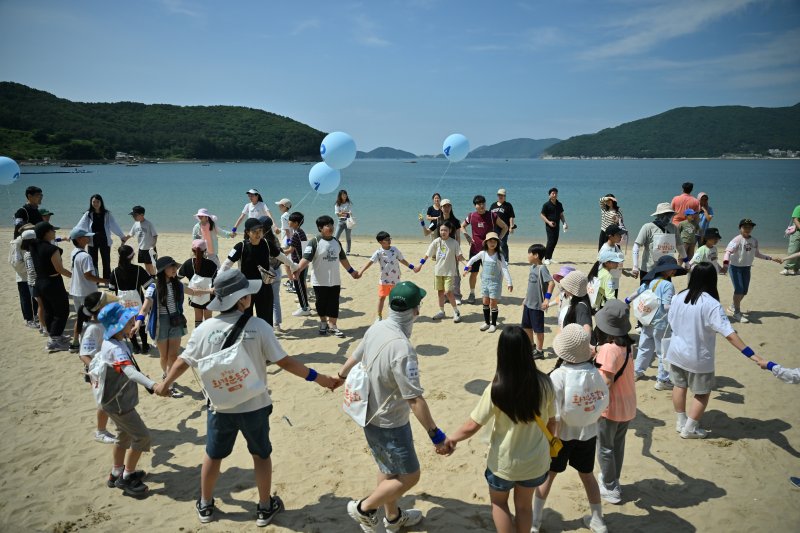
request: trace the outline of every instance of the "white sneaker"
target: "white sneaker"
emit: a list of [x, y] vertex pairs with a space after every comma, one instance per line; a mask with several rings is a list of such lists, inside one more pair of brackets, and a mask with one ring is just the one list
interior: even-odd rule
[[107, 431], [95, 431], [94, 436], [94, 440], [101, 443], [108, 444], [116, 444], [117, 440], [115, 436], [111, 434]]
[[496, 332], [496, 328], [497, 329], [495, 325], [490, 325], [488, 329], [488, 333], [492, 333]]
[[455, 300], [457, 306], [461, 306], [463, 302], [462, 301], [460, 298]]
[[792, 276], [797, 274], [797, 271], [788, 269], [784, 269], [778, 273], [781, 275], [786, 276]]
[[602, 519], [597, 519], [589, 515], [583, 517], [583, 521], [586, 527], [590, 529], [594, 533], [608, 533], [608, 530]]
[[347, 511], [349, 515], [354, 521], [360, 525], [361, 529], [364, 533], [374, 533], [378, 524], [379, 519], [376, 511], [369, 515], [363, 514], [358, 511], [359, 500], [353, 500], [347, 503]]
[[481, 325], [479, 329], [481, 330], [479, 331], [485, 331], [489, 329], [491, 324], [485, 323]]
[[454, 315], [453, 319], [454, 323], [458, 323], [461, 322], [461, 316], [460, 312], [456, 312]]
[[600, 483], [599, 487], [601, 498], [607, 502], [613, 504], [619, 504], [622, 502], [621, 495], [621, 489], [617, 487], [611, 490], [605, 488], [604, 484]]
[[684, 427], [680, 433], [680, 437], [684, 439], [703, 439], [707, 437], [709, 431], [697, 427], [693, 432], [688, 432]]
[[672, 390], [673, 388], [673, 384], [669, 381], [658, 381], [658, 379], [654, 385], [654, 389], [659, 391], [663, 391]]
[[545, 265], [549, 265], [551, 264], [551, 260], [549, 259], [544, 259], [543, 264]]
[[422, 520], [423, 516], [422, 511], [415, 509], [400, 510], [400, 516], [396, 522], [393, 523], [389, 522], [384, 516], [383, 523], [386, 532], [390, 533], [397, 532], [403, 527], [408, 527], [416, 525]]
[[737, 321], [741, 323], [749, 323], [749, 320], [746, 315], [740, 312], [740, 313], [735, 314], [733, 318]]
[[676, 420], [675, 427], [676, 432], [678, 433], [682, 433], [684, 425], [680, 421]]
[[296, 317], [306, 316], [310, 316], [312, 314], [311, 313], [310, 309], [299, 308], [293, 312], [292, 315]]
[[446, 317], [445, 313], [441, 310], [434, 315], [433, 315], [432, 319], [435, 320], [440, 320]]

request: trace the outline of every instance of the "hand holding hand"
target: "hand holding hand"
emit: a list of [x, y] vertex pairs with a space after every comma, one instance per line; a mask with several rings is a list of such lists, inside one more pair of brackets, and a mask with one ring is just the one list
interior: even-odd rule
[[639, 277], [640, 272], [638, 268], [633, 268], [632, 270], [631, 268], [630, 274], [634, 279]]
[[447, 456], [451, 455], [454, 451], [457, 443], [448, 438], [446, 438], [443, 442], [435, 446], [436, 453], [440, 455]]
[[751, 358], [755, 363], [759, 365], [759, 367], [763, 369], [767, 369], [767, 366], [769, 361], [762, 358], [757, 355], [753, 355]]
[[546, 311], [549, 307], [549, 300], [544, 300], [540, 306], [542, 311]]
[[169, 396], [170, 392], [169, 387], [164, 384], [164, 382], [162, 382], [154, 385], [153, 389], [155, 394], [156, 394], [163, 397]]
[[779, 264], [781, 264], [784, 260], [782, 258], [778, 257], [773, 257], [772, 260], [773, 261]]
[[340, 385], [338, 378], [334, 378], [323, 374], [319, 374], [315, 380], [317, 384], [332, 391], [336, 389]]
[[414, 267], [413, 271], [416, 273], [419, 273], [422, 265], [417, 265], [419, 266]]

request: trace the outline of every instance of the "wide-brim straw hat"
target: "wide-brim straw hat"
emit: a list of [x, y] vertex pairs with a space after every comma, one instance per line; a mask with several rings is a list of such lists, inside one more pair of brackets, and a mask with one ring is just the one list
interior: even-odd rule
[[587, 295], [588, 291], [588, 282], [587, 275], [579, 270], [575, 270], [570, 272], [560, 280], [560, 285], [564, 290], [577, 297], [582, 297]]
[[676, 212], [672, 208], [670, 202], [663, 202], [658, 204], [655, 212], [650, 215], [655, 216], [663, 214], [673, 214]]
[[582, 363], [590, 360], [592, 356], [590, 345], [590, 336], [583, 326], [576, 323], [566, 325], [553, 341], [553, 347], [557, 356], [566, 362], [576, 364]]
[[217, 216], [210, 213], [209, 212], [206, 208], [200, 208], [196, 214], [195, 213], [194, 217], [199, 220], [199, 217], [203, 216], [207, 217], [216, 222], [217, 220]]

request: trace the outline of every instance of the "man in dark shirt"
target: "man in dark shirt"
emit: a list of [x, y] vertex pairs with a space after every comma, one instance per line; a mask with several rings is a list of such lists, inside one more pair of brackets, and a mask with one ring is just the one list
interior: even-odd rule
[[[467, 215], [461, 226], [462, 231], [470, 244], [470, 258], [478, 253], [482, 250], [484, 239], [489, 232], [494, 230], [495, 227], [500, 228], [499, 238], [502, 240], [508, 231], [508, 227], [505, 222], [496, 215], [486, 209], [486, 199], [481, 195], [476, 195], [473, 199], [473, 203], [475, 210]], [[468, 303], [475, 304], [475, 290], [478, 273], [482, 262], [478, 260], [471, 266], [469, 279], [470, 291], [468, 299]], [[466, 232], [467, 226], [471, 226], [472, 232], [471, 238]]]
[[548, 266], [551, 262], [553, 253], [559, 238], [558, 222], [561, 221], [563, 225], [563, 231], [567, 232], [568, 226], [565, 218], [563, 205], [558, 200], [558, 189], [554, 187], [549, 190], [549, 200], [543, 206], [539, 217], [546, 223], [547, 242], [546, 246], [544, 264]]
[[[502, 188], [497, 191], [497, 196], [498, 200], [491, 205], [489, 210], [500, 218], [508, 226], [508, 231], [501, 240], [501, 249], [503, 256], [508, 263], [509, 257], [508, 240], [509, 234], [513, 233], [515, 225], [515, 215], [513, 205], [506, 201], [506, 190]], [[499, 235], [500, 227], [494, 229]]]
[[34, 225], [44, 220], [39, 211], [39, 206], [42, 202], [43, 194], [41, 188], [34, 186], [28, 186], [25, 192], [27, 203], [15, 212], [14, 233], [15, 239], [20, 233], [20, 228], [24, 225], [29, 223]]

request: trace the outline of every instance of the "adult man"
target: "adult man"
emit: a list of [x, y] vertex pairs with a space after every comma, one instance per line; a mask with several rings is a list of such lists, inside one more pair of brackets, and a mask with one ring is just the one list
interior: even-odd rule
[[412, 526], [422, 520], [422, 513], [416, 509], [402, 510], [397, 505], [399, 498], [415, 485], [420, 477], [420, 468], [414, 447], [408, 411], [412, 412], [428, 433], [438, 452], [446, 452], [445, 435], [436, 425], [425, 401], [420, 383], [417, 355], [409, 340], [414, 320], [419, 314], [419, 306], [426, 292], [410, 281], [404, 281], [394, 286], [389, 296], [389, 314], [387, 319], [374, 323], [367, 331], [362, 342], [338, 372], [338, 376], [343, 379], [357, 363], [361, 362], [367, 370], [370, 389], [364, 434], [380, 471], [376, 488], [365, 499], [348, 502], [347, 512], [366, 533], [375, 532], [378, 525], [378, 509], [383, 506], [385, 513], [383, 524], [386, 532], [397, 532], [404, 526]]
[[685, 210], [690, 209], [696, 212], [700, 212], [700, 204], [699, 200], [691, 195], [693, 188], [693, 183], [689, 182], [683, 182], [682, 187], [683, 193], [673, 198], [671, 202], [671, 208], [675, 213], [672, 219], [672, 223], [677, 226], [681, 222], [686, 219]]
[[[213, 490], [220, 473], [221, 461], [232, 452], [237, 434], [240, 430], [248, 443], [248, 451], [252, 454], [259, 497], [256, 513], [256, 525], [265, 527], [284, 506], [279, 497], [270, 495], [272, 470], [271, 456], [272, 446], [269, 439], [269, 416], [272, 410], [272, 403], [267, 386], [266, 362], [270, 361], [290, 373], [332, 390], [341, 384], [342, 380], [322, 375], [289, 357], [278, 343], [272, 329], [267, 322], [257, 317], [249, 317], [243, 327], [242, 347], [247, 351], [248, 370], [254, 371], [265, 386], [261, 392], [232, 408], [208, 410], [206, 451], [201, 470], [201, 498], [195, 503], [200, 523], [207, 523], [213, 519], [214, 507]], [[262, 280], [248, 280], [241, 271], [232, 269], [218, 273], [214, 281], [215, 297], [208, 305], [208, 310], [221, 311], [220, 315], [206, 320], [195, 329], [188, 342], [186, 349], [179, 357], [162, 383], [153, 388], [161, 396], [169, 396], [171, 384], [191, 366], [196, 368], [199, 360], [221, 350], [231, 330], [249, 307], [251, 295], [257, 293], [262, 284]]]
[[645, 223], [641, 228], [636, 238], [632, 249], [633, 267], [631, 274], [641, 280], [645, 278], [650, 269], [654, 267], [660, 257], [667, 255], [676, 256], [682, 264], [690, 260], [686, 255], [685, 248], [679, 238], [679, 233], [677, 227], [669, 221], [674, 213], [669, 204], [664, 202], [658, 204], [656, 210], [651, 216], [655, 217], [653, 221]]
[[21, 227], [26, 224], [30, 224], [34, 225], [43, 221], [42, 215], [39, 211], [39, 207], [42, 201], [43, 197], [42, 189], [35, 186], [28, 186], [25, 191], [27, 203], [15, 212], [14, 231], [14, 238], [19, 237]]
[[507, 262], [509, 262], [508, 236], [514, 232], [515, 224], [515, 215], [513, 205], [506, 201], [506, 190], [502, 188], [497, 191], [497, 198], [499, 199], [490, 206], [490, 211], [499, 217], [508, 227], [508, 232], [501, 239], [501, 250], [503, 255]]
[[[481, 251], [485, 237], [488, 233], [494, 231], [495, 226], [500, 228], [500, 236], [501, 242], [507, 233], [509, 228], [506, 223], [496, 214], [486, 209], [486, 200], [484, 196], [480, 195], [476, 195], [473, 199], [473, 204], [475, 208], [474, 212], [469, 213], [462, 223], [461, 227], [470, 245], [470, 258]], [[467, 302], [471, 304], [475, 304], [475, 290], [477, 278], [481, 265], [481, 261], [477, 261], [471, 266], [469, 279], [470, 291]], [[465, 232], [468, 225], [472, 225], [472, 238]]]
[[546, 223], [547, 244], [546, 244], [544, 264], [547, 265], [551, 264], [553, 253], [559, 238], [558, 222], [561, 221], [564, 233], [568, 230], [568, 225], [565, 218], [563, 205], [558, 199], [558, 189], [554, 187], [548, 191], [549, 196], [549, 200], [544, 204], [540, 213], [540, 218]]

